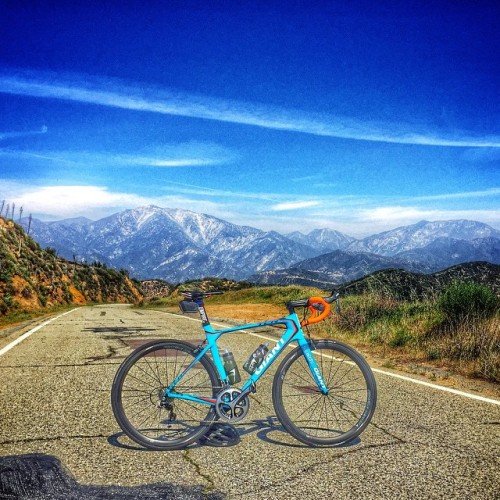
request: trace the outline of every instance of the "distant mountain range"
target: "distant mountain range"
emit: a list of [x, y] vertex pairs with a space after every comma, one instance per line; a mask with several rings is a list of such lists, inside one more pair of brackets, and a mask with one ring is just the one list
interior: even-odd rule
[[138, 279], [163, 279], [172, 283], [209, 276], [252, 281], [259, 283], [289, 283], [301, 281], [331, 285], [353, 280], [380, 269], [399, 268], [414, 272], [431, 273], [463, 262], [484, 261], [500, 265], [500, 232], [483, 223], [464, 220], [429, 222], [425, 221], [360, 239], [327, 229], [315, 230], [306, 235], [299, 232], [283, 235], [273, 231], [267, 232], [247, 226], [239, 226], [209, 215], [183, 210], [149, 206], [124, 211], [97, 221], [82, 218], [48, 222], [32, 219], [30, 234], [41, 246], [55, 248], [58, 254], [69, 260], [92, 262], [97, 261], [118, 269], [125, 269]]

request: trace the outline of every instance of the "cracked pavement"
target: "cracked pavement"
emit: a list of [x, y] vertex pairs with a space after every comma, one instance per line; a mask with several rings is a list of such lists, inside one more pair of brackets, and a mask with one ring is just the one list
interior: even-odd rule
[[[137, 310], [123, 305], [80, 308], [46, 326], [0, 357], [0, 456], [5, 457], [39, 452], [57, 458], [79, 485], [118, 487], [166, 484], [193, 489], [197, 494], [227, 498], [276, 498], [303, 499], [316, 498], [464, 498], [491, 499], [500, 497], [500, 406], [472, 400], [377, 374], [379, 401], [372, 423], [355, 442], [336, 448], [308, 448], [284, 432], [274, 414], [271, 392], [274, 365], [259, 383], [256, 393], [251, 396], [249, 415], [235, 426], [242, 439], [238, 445], [222, 448], [194, 445], [185, 450], [162, 452], [144, 451], [123, 435], [113, 417], [110, 404], [110, 388], [116, 369], [134, 345], [149, 339], [176, 338], [192, 341], [204, 339], [199, 323], [183, 317], [150, 310]], [[244, 333], [223, 336], [219, 346], [232, 348], [240, 367], [261, 340], [257, 337]]]

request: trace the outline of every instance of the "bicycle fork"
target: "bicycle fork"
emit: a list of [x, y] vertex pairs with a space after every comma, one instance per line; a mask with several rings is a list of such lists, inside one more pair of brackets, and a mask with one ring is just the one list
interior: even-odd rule
[[[323, 375], [319, 367], [313, 352], [314, 348], [314, 340], [309, 342], [303, 338], [298, 340], [299, 345], [301, 348], [309, 368], [312, 376], [318, 387], [318, 388], [323, 395], [329, 395], [329, 390], [324, 380]], [[311, 349], [311, 344], [313, 345], [313, 349]]]

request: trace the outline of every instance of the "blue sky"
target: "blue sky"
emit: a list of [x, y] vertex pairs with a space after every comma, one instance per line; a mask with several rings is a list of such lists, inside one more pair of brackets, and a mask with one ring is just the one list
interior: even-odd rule
[[246, 2], [107, 2], [100, 8], [77, 2], [25, 2], [2, 2], [0, 12], [0, 198], [44, 220], [81, 216], [97, 219], [127, 208], [151, 204], [204, 212], [240, 224], [284, 232], [328, 227], [358, 237], [422, 220], [474, 219], [500, 228], [500, 5], [493, 1], [293, 2], [260, 1]]

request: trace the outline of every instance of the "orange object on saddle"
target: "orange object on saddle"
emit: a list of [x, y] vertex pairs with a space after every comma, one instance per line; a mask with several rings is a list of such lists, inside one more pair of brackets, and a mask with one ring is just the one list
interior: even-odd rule
[[[312, 315], [308, 318], [302, 321], [300, 326], [304, 326], [320, 322], [322, 321], [330, 314], [331, 310], [330, 304], [329, 304], [321, 297], [311, 297], [309, 300], [309, 310], [311, 311]], [[323, 304], [324, 310], [320, 312], [311, 305], [316, 303]]]

